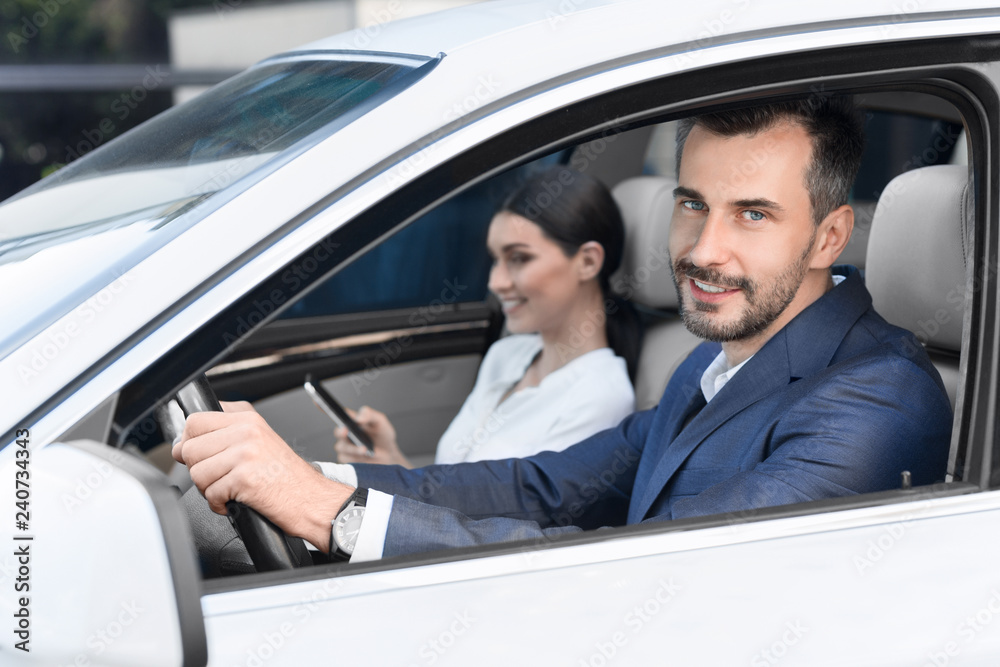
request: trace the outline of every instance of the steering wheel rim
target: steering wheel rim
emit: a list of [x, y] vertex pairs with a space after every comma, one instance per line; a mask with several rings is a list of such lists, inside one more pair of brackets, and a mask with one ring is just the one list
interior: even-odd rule
[[[302, 538], [288, 536], [276, 525], [254, 509], [242, 503], [230, 500], [226, 504], [228, 518], [244, 546], [257, 572], [290, 569], [311, 565], [313, 561]], [[196, 412], [223, 410], [206, 376], [202, 374], [181, 388], [173, 398], [185, 417]]]

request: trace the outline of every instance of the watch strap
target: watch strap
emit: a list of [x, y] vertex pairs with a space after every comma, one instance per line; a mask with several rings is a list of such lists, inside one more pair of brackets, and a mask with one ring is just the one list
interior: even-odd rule
[[338, 511], [336, 517], [339, 517], [352, 503], [365, 508], [368, 494], [368, 489], [359, 487], [350, 495]]

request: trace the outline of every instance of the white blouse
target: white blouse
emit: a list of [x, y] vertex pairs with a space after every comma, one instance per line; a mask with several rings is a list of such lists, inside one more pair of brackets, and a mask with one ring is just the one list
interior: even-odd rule
[[438, 443], [435, 463], [442, 464], [529, 456], [544, 450], [560, 451], [599, 431], [615, 426], [635, 409], [634, 393], [624, 360], [607, 347], [586, 353], [546, 376], [537, 387], [528, 387], [516, 392], [500, 403], [501, 397], [520, 380], [542, 347], [541, 336], [532, 334], [508, 336], [497, 341], [489, 348], [480, 368], [474, 388]]

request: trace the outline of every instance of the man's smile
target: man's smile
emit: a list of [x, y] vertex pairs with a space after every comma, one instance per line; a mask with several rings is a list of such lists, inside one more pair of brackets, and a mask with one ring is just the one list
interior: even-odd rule
[[717, 303], [740, 291], [740, 288], [727, 287], [712, 284], [689, 278], [688, 281], [693, 298], [699, 301], [707, 303]]

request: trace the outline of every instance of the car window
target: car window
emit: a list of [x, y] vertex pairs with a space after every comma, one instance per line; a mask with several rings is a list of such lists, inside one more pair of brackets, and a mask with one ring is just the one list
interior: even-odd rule
[[[20, 239], [19, 247], [38, 240], [34, 237], [85, 225], [112, 225], [116, 227], [142, 220], [158, 220], [168, 214], [174, 217], [190, 202], [223, 189], [311, 133], [330, 124], [421, 65], [424, 61], [393, 57], [380, 61], [374, 55], [371, 62], [329, 57], [289, 58], [266, 62], [224, 82], [186, 104], [166, 112], [64, 168], [7, 201], [0, 210], [0, 239], [8, 244]], [[88, 196], [72, 199], [72, 206], [65, 204], [67, 186], [83, 182]], [[25, 210], [29, 202], [34, 202], [32, 218], [14, 217]], [[122, 187], [133, 189], [128, 196], [120, 196]], [[0, 245], [0, 258], [12, 248]]]
[[486, 234], [490, 220], [507, 195], [527, 173], [544, 165], [568, 160], [569, 153], [564, 151], [538, 160], [475, 185], [426, 213], [324, 282], [284, 312], [283, 318], [314, 317], [347, 313], [420, 307], [446, 297], [448, 302], [485, 301], [490, 262], [486, 250]]
[[[231, 196], [378, 102], [421, 77], [428, 59], [372, 54], [365, 59], [330, 54], [276, 59], [263, 63], [206, 92], [188, 104], [170, 110], [81, 158], [0, 206], [0, 280], [15, 282], [27, 272], [40, 276], [24, 290], [4, 292], [0, 304], [6, 312], [18, 312], [18, 335], [5, 336], [0, 356], [65, 313], [67, 309], [118, 279], [124, 272], [207, 215], [224, 192]], [[41, 295], [62, 294], [55, 302]]]

